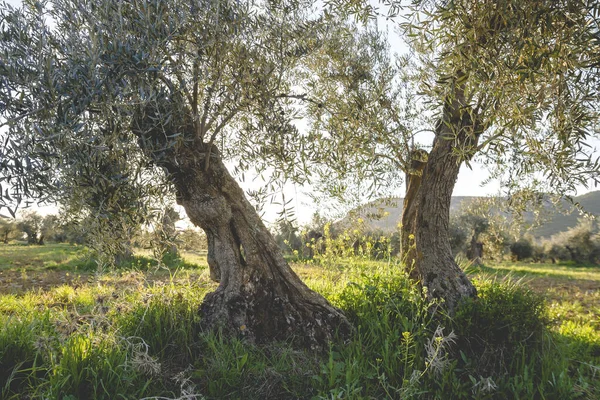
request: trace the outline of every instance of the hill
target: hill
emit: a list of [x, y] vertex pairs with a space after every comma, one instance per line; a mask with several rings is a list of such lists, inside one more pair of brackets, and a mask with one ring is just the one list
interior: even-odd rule
[[[342, 227], [350, 226], [351, 222], [357, 218], [363, 218], [368, 229], [379, 230], [388, 233], [394, 232], [401, 218], [403, 203], [403, 198], [389, 198], [375, 201], [352, 211], [338, 224]], [[548, 202], [545, 206], [545, 213], [542, 224], [533, 230], [532, 234], [536, 237], [547, 237], [566, 230], [577, 225], [578, 220], [581, 216], [579, 211], [567, 200], [563, 200], [562, 205], [557, 207]], [[575, 197], [574, 201], [582, 206], [584, 210], [592, 215], [600, 216], [600, 191], [595, 191]], [[454, 214], [469, 203], [479, 198], [474, 196], [458, 196], [452, 197], [450, 213]], [[533, 212], [526, 212], [525, 219], [532, 219]]]

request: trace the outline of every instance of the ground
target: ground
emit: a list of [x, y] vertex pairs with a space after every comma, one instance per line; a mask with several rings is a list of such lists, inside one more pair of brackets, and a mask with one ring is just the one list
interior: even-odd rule
[[[476, 313], [464, 319], [476, 330], [471, 342], [482, 339], [489, 322], [482, 317], [492, 315], [492, 321], [509, 314], [508, 325], [520, 318], [515, 313], [524, 312], [523, 327], [536, 300], [513, 291], [514, 281], [546, 297], [548, 325], [554, 342], [562, 342], [561, 361], [546, 349], [537, 362], [529, 335], [514, 329], [525, 358], [517, 357], [509, 364], [493, 364], [497, 354], [508, 355], [511, 343], [494, 344], [492, 336], [485, 338], [488, 344], [497, 345], [497, 353], [489, 353], [487, 361], [472, 352], [446, 353], [460, 359], [448, 363], [443, 346], [451, 346], [450, 320], [445, 322], [445, 332], [437, 319], [432, 319], [414, 286], [397, 273], [402, 268], [393, 260], [341, 259], [291, 263], [294, 269], [306, 283], [348, 314], [357, 329], [352, 340], [341, 347], [333, 347], [325, 358], [296, 351], [284, 343], [260, 349], [197, 332], [198, 308], [205, 294], [217, 287], [210, 279], [204, 253], [182, 253], [183, 260], [162, 265], [151, 259], [149, 251], [138, 251], [131, 265], [108, 271], [98, 271], [84, 247], [64, 244], [24, 245], [0, 245], [0, 398], [54, 398], [70, 400], [80, 398], [155, 398], [261, 398], [443, 398], [451, 389], [456, 398], [488, 398], [483, 388], [496, 389], [495, 398], [597, 398], [600, 378], [600, 267], [563, 264], [500, 263], [465, 268], [483, 294]], [[439, 371], [433, 371], [435, 356], [447, 371], [441, 380]], [[501, 292], [490, 290], [489, 282], [498, 282]], [[495, 310], [496, 301], [507, 301]], [[485, 376], [482, 367], [491, 368]], [[535, 376], [522, 379], [528, 373]]]

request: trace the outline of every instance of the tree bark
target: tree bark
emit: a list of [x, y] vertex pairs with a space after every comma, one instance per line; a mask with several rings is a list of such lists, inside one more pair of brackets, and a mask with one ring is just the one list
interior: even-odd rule
[[[352, 330], [351, 325], [340, 311], [328, 303], [325, 298], [308, 288], [288, 265], [274, 239], [236, 181], [228, 172], [216, 147], [197, 140], [173, 147], [165, 152], [165, 146], [153, 146], [164, 149], [153, 153], [148, 138], [164, 136], [162, 132], [155, 135], [147, 129], [133, 128], [140, 139], [140, 144], [156, 163], [166, 170], [176, 189], [177, 202], [184, 207], [191, 222], [206, 231], [208, 246], [208, 261], [211, 278], [221, 283], [217, 289], [205, 297], [200, 309], [202, 327], [206, 329], [221, 328], [226, 334], [241, 336], [256, 344], [282, 340], [291, 340], [297, 346], [322, 349], [337, 336], [346, 337]], [[207, 155], [211, 158], [206, 162]]]
[[401, 222], [401, 249], [402, 259], [405, 263], [405, 267], [409, 275], [413, 279], [418, 280], [418, 275], [415, 269], [416, 252], [415, 237], [416, 227], [415, 227], [418, 204], [417, 200], [423, 171], [426, 165], [427, 159], [427, 153], [423, 150], [413, 150], [410, 155], [411, 161], [410, 169], [406, 174], [406, 192], [403, 204], [403, 210]]
[[[474, 151], [478, 141], [479, 131], [470, 112], [466, 110], [464, 99], [459, 90], [458, 96], [446, 104], [442, 117], [437, 127], [432, 149], [425, 164], [416, 193], [411, 193], [411, 197], [406, 199], [403, 212], [403, 226], [407, 227], [403, 235], [414, 234], [414, 252], [405, 253], [407, 265], [413, 265], [413, 277], [417, 278], [422, 286], [427, 287], [427, 297], [443, 299], [445, 307], [451, 314], [462, 299], [476, 296], [476, 290], [470, 281], [456, 263], [452, 254], [449, 238], [449, 217], [451, 198], [462, 160], [453, 150], [455, 146]], [[414, 179], [414, 175], [406, 178], [409, 182]]]
[[290, 268], [273, 238], [235, 180], [230, 175], [218, 155], [218, 150], [212, 149], [208, 172], [200, 165], [189, 165], [172, 172], [177, 191], [177, 200], [185, 209], [191, 221], [205, 231], [208, 239], [208, 260], [212, 278], [221, 282], [216, 291], [207, 295], [201, 307], [202, 325], [209, 328], [219, 326], [230, 332], [235, 332], [255, 342], [266, 342], [299, 338], [303, 346], [320, 347], [331, 341], [338, 330], [343, 334], [350, 332], [350, 326], [341, 312], [333, 307], [321, 296], [309, 289]]

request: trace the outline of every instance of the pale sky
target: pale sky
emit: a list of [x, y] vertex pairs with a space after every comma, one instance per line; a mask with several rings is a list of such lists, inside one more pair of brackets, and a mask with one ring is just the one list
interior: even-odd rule
[[[487, 171], [478, 164], [474, 163], [472, 170], [464, 166], [461, 168], [457, 183], [454, 192], [454, 196], [487, 196], [500, 194], [500, 185], [498, 181], [492, 182], [485, 186], [481, 186], [482, 182], [488, 177]], [[299, 223], [303, 224], [309, 222], [312, 215], [316, 210], [309, 197], [303, 194], [311, 189], [296, 186], [291, 184], [286, 186], [285, 193], [287, 198], [292, 198], [292, 204], [296, 209], [296, 217]], [[400, 38], [393, 34], [393, 28], [388, 28], [390, 36], [391, 50], [394, 53], [401, 53], [405, 47]], [[265, 206], [266, 211], [264, 217], [267, 222], [273, 222], [276, 218], [279, 207], [275, 206]], [[55, 212], [53, 207], [47, 207], [40, 211], [47, 213]], [[16, 5], [20, 4], [21, 0], [7, 0], [8, 4]], [[403, 197], [404, 185], [401, 185], [397, 195]], [[245, 189], [249, 189], [251, 185], [245, 184], [241, 184]], [[582, 194], [588, 191], [583, 189], [577, 194]], [[385, 21], [381, 21], [380, 26], [385, 25]], [[254, 186], [258, 183], [254, 182]]]

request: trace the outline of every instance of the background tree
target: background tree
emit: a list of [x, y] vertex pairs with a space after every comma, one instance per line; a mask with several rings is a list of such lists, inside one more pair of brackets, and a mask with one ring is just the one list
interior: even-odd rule
[[59, 223], [59, 218], [55, 215], [48, 215], [44, 216], [41, 224], [40, 233], [38, 244], [44, 244], [46, 240], [55, 241]]
[[579, 264], [596, 264], [600, 262], [600, 235], [596, 224], [592, 221], [588, 219], [580, 219], [578, 225], [565, 231], [554, 235], [543, 242], [544, 252], [553, 262], [560, 261], [572, 261]]
[[21, 216], [18, 223], [18, 227], [26, 236], [28, 244], [43, 244], [42, 228], [43, 224], [43, 217], [38, 213], [34, 211], [25, 211]]
[[[345, 317], [322, 297], [307, 288], [285, 262], [273, 238], [225, 165], [226, 160], [236, 160], [238, 172], [252, 168], [260, 172], [271, 166], [277, 178], [301, 179], [305, 172], [305, 156], [311, 146], [290, 121], [294, 113], [293, 75], [303, 57], [319, 46], [320, 18], [310, 12], [311, 2], [260, 1], [256, 2], [218, 1], [107, 1], [56, 0], [45, 2], [26, 1], [22, 10], [2, 7], [0, 45], [3, 56], [0, 112], [8, 130], [9, 146], [3, 150], [2, 175], [13, 187], [13, 196], [43, 197], [56, 189], [74, 168], [86, 168], [92, 160], [127, 160], [127, 167], [135, 173], [127, 179], [131, 185], [143, 185], [145, 174], [163, 173], [191, 221], [206, 232], [211, 276], [220, 281], [218, 289], [205, 297], [201, 310], [203, 327], [221, 326], [225, 330], [260, 342], [299, 336], [304, 345], [322, 345], [336, 333], [350, 329]], [[99, 223], [115, 224], [112, 214], [108, 220], [94, 219]], [[82, 144], [80, 152], [71, 152], [75, 142]], [[62, 156], [68, 153], [70, 157], [66, 163]]]
[[8, 218], [0, 217], [0, 239], [4, 244], [8, 244], [13, 235], [17, 230], [17, 225], [13, 221]]
[[526, 238], [522, 238], [515, 242], [510, 245], [510, 250], [512, 255], [516, 261], [522, 261], [532, 257], [534, 254], [534, 249], [531, 241]]
[[187, 251], [206, 251], [208, 247], [207, 243], [206, 236], [202, 231], [190, 228], [186, 228], [181, 231], [178, 236], [181, 243], [182, 248]]
[[[389, 94], [414, 91], [409, 80], [402, 79], [380, 55], [364, 53], [357, 49], [350, 54], [330, 52], [336, 72], [324, 68], [330, 80], [339, 77], [335, 83], [341, 86], [346, 78], [355, 84], [345, 86], [340, 101], [334, 102], [335, 86], [327, 94], [333, 105], [320, 111], [319, 128], [330, 133], [337, 153], [369, 154], [373, 157], [350, 158], [358, 162], [349, 169], [343, 162], [339, 168], [348, 174], [365, 160], [384, 169], [394, 165], [406, 173], [411, 187], [403, 217], [403, 237], [415, 237], [415, 252], [406, 255], [422, 285], [428, 287], [428, 296], [443, 298], [451, 311], [462, 298], [477, 295], [474, 287], [454, 261], [449, 241], [449, 218], [450, 200], [461, 164], [469, 164], [476, 157], [491, 169], [493, 177], [501, 178], [511, 196], [520, 190], [523, 199], [531, 199], [539, 192], [573, 194], [578, 186], [598, 180], [599, 164], [593, 157], [590, 139], [596, 134], [600, 53], [598, 3], [579, 0], [557, 3], [553, 1], [482, 0], [472, 1], [414, 1], [404, 9], [405, 20], [400, 25], [414, 55], [412, 73], [414, 78], [416, 101], [399, 103]], [[421, 155], [418, 160], [424, 162], [422, 170], [411, 167], [415, 154], [410, 142], [413, 138], [417, 150], [421, 141], [430, 140], [426, 161]], [[422, 106], [423, 124], [414, 130], [409, 123], [411, 114], [401, 105]], [[355, 12], [357, 8], [338, 1], [329, 3], [334, 8]], [[377, 174], [373, 167], [370, 175], [361, 171], [357, 174], [372, 181], [385, 176]], [[391, 2], [390, 14], [398, 14], [402, 2]], [[365, 131], [349, 128], [365, 120]], [[361, 15], [373, 13], [375, 9], [366, 5]]]
[[179, 254], [178, 247], [178, 239], [179, 233], [176, 227], [176, 224], [181, 218], [178, 212], [171, 206], [167, 206], [159, 217], [159, 220], [154, 229], [155, 243], [153, 247], [154, 250], [158, 259], [163, 259], [166, 257], [177, 258]]
[[[92, 143], [76, 141], [62, 151], [62, 164], [58, 171], [60, 178], [59, 185], [49, 187], [45, 193], [61, 206], [62, 218], [73, 224], [79, 225], [82, 235], [86, 237], [86, 244], [92, 249], [96, 259], [101, 265], [117, 265], [131, 260], [133, 253], [132, 238], [152, 216], [152, 211], [159, 207], [159, 201], [152, 202], [152, 197], [158, 191], [157, 187], [164, 182], [164, 175], [150, 171], [140, 171], [140, 166], [130, 160], [136, 149], [132, 144], [121, 143], [117, 146], [106, 144], [105, 152], [99, 137], [92, 137]], [[101, 135], [116, 135], [117, 124], [111, 119], [98, 129]], [[90, 151], [90, 146], [100, 146], [99, 151]]]
[[285, 252], [289, 253], [302, 255], [301, 253], [303, 250], [303, 245], [302, 240], [299, 234], [299, 228], [293, 224], [295, 223], [285, 219], [281, 219], [277, 224], [276, 228], [276, 232], [275, 239], [277, 242], [279, 247]]

